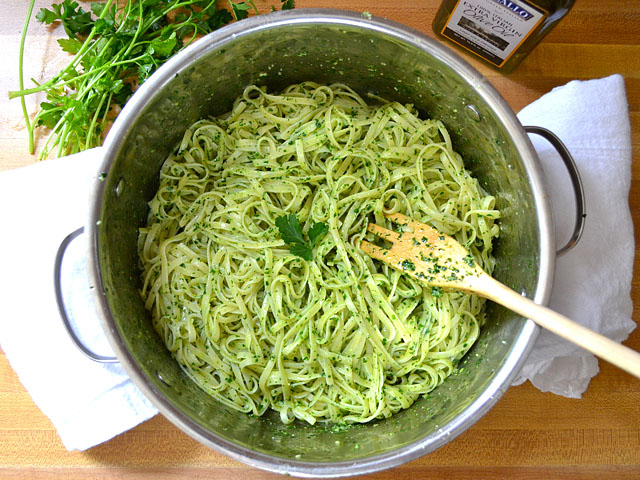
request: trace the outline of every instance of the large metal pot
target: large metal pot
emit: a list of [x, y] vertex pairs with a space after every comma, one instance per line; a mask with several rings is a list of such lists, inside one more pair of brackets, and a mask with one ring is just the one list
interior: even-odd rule
[[344, 430], [304, 424], [282, 425], [275, 414], [257, 418], [228, 409], [207, 396], [180, 369], [154, 331], [139, 294], [140, 284], [136, 243], [138, 228], [146, 222], [147, 204], [157, 188], [158, 171], [164, 159], [188, 126], [201, 117], [225, 113], [246, 85], [256, 83], [276, 89], [305, 80], [345, 83], [363, 94], [373, 92], [388, 99], [413, 104], [425, 115], [441, 119], [451, 132], [455, 146], [486, 190], [495, 195], [502, 216], [495, 277], [543, 305], [549, 298], [556, 253], [550, 208], [538, 160], [521, 124], [490, 83], [457, 56], [421, 34], [393, 22], [332, 10], [296, 10], [255, 17], [235, 24], [209, 35], [168, 62], [141, 87], [119, 116], [106, 140], [103, 170], [107, 176], [96, 183], [89, 229], [90, 246], [89, 271], [104, 329], [120, 362], [143, 392], [171, 422], [202, 443], [253, 466], [294, 475], [326, 477], [366, 473], [398, 465], [435, 450], [465, 430], [486, 413], [508, 387], [526, 357], [538, 330], [533, 323], [494, 305], [489, 305], [488, 324], [458, 370], [430, 395], [391, 418]]

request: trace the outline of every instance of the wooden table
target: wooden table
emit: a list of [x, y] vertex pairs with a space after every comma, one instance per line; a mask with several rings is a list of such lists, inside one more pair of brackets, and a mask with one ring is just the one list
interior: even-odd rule
[[[444, 478], [448, 479], [507, 478], [513, 479], [640, 478], [640, 381], [601, 361], [601, 372], [595, 377], [581, 400], [572, 400], [539, 391], [529, 384], [510, 388], [497, 405], [472, 428], [438, 451], [390, 471], [360, 478], [392, 478], [397, 479]], [[0, 352], [0, 479], [43, 478], [87, 479], [172, 478], [257, 479], [278, 477], [240, 464], [197, 443], [160, 416], [156, 417], [108, 442], [84, 452], [66, 452], [49, 420], [34, 405], [5, 358]], [[578, 0], [572, 11], [519, 68], [509, 76], [503, 76], [475, 61], [470, 60], [497, 88], [516, 111], [520, 109], [554, 87], [575, 79], [586, 79], [621, 73], [625, 76], [631, 115], [634, 161], [630, 202], [635, 224], [640, 224], [640, 1], [606, 2], [599, 0]], [[26, 153], [26, 138], [18, 101], [6, 101], [6, 91], [17, 87], [17, 44], [28, 1], [6, 2], [0, 24], [0, 34], [3, 42], [0, 54], [0, 171], [33, 163], [35, 159]], [[368, 12], [402, 22], [433, 37], [430, 25], [440, 1], [434, 0], [296, 0], [298, 7], [335, 7]], [[30, 30], [26, 75], [41, 78], [54, 70], [59, 57], [55, 56], [55, 33], [34, 24]], [[640, 328], [625, 343], [640, 351]], [[640, 305], [639, 281], [633, 280], [632, 295], [635, 305]], [[277, 0], [260, 0], [255, 2], [264, 11]], [[36, 11], [51, 1], [38, 0]]]

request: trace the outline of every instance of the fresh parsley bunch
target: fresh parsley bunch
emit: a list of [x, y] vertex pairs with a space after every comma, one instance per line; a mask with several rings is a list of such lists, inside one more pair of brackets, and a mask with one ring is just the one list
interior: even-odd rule
[[[57, 41], [63, 50], [75, 56], [69, 65], [47, 82], [25, 89], [23, 78], [23, 62], [26, 33], [33, 10], [35, 0], [31, 0], [21, 40], [19, 62], [20, 90], [9, 92], [9, 98], [21, 97], [23, 111], [29, 137], [29, 152], [35, 151], [34, 129], [42, 125], [51, 129], [40, 154], [40, 159], [47, 158], [53, 151], [58, 156], [73, 153], [100, 145], [111, 122], [139, 84], [143, 83], [155, 70], [173, 55], [194, 41], [198, 35], [207, 34], [234, 20], [246, 18], [251, 10], [258, 12], [253, 1], [228, 1], [232, 11], [217, 6], [216, 0], [136, 0], [96, 2], [90, 4], [90, 11], [86, 11], [74, 0], [63, 0], [49, 9], [43, 8], [36, 14], [36, 20], [47, 25], [60, 21], [68, 37]], [[31, 123], [24, 101], [24, 96], [46, 91], [46, 98]], [[293, 0], [281, 0], [281, 9], [294, 8]]]

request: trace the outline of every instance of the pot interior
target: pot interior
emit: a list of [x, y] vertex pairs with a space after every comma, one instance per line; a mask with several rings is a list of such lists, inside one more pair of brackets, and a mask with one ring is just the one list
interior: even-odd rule
[[512, 113], [487, 82], [461, 60], [422, 35], [392, 23], [333, 11], [306, 11], [302, 10], [259, 17], [230, 26], [204, 39], [168, 63], [143, 86], [122, 113], [107, 139], [106, 181], [100, 183], [94, 211], [93, 249], [99, 277], [93, 280], [101, 286], [105, 328], [114, 347], [133, 379], [170, 420], [203, 442], [256, 466], [294, 473], [332, 475], [361, 472], [400, 463], [433, 450], [467, 428], [485, 412], [506, 389], [535, 336], [536, 329], [519, 316], [489, 303], [488, 320], [480, 338], [454, 374], [432, 393], [391, 418], [348, 428], [296, 423], [285, 427], [274, 413], [258, 418], [231, 410], [213, 400], [184, 375], [155, 332], [139, 295], [141, 285], [136, 248], [138, 229], [146, 222], [147, 204], [156, 191], [160, 166], [188, 126], [203, 116], [225, 114], [246, 85], [254, 83], [276, 90], [304, 80], [347, 84], [364, 96], [370, 92], [390, 100], [414, 104], [424, 116], [440, 119], [447, 125], [456, 149], [484, 188], [497, 197], [497, 206], [502, 212], [500, 239], [494, 251], [498, 263], [494, 275], [505, 284], [544, 303], [551, 277], [550, 220], [531, 147]]

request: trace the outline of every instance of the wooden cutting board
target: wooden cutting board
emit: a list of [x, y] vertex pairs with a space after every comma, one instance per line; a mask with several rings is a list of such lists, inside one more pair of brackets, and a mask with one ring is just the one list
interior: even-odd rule
[[[467, 432], [437, 451], [393, 470], [359, 478], [429, 479], [578, 479], [640, 479], [640, 381], [602, 362], [600, 371], [581, 400], [572, 400], [539, 391], [529, 384], [510, 388], [494, 408]], [[110, 441], [84, 452], [66, 452], [51, 424], [31, 400], [3, 355], [0, 351], [0, 479], [84, 479], [177, 478], [254, 479], [281, 478], [240, 464], [197, 443], [159, 416]], [[635, 225], [640, 224], [640, 1], [606, 2], [599, 0], [579, 0], [565, 19], [512, 75], [504, 76], [471, 59], [471, 63], [485, 74], [516, 112], [546, 92], [573, 79], [597, 78], [620, 72], [625, 77], [631, 117], [634, 158], [630, 202]], [[34, 158], [25, 151], [27, 143], [19, 101], [8, 101], [6, 91], [17, 88], [17, 55], [19, 39], [28, 1], [5, 2], [0, 21], [0, 91], [0, 167], [0, 171], [34, 163]], [[365, 11], [398, 21], [432, 36], [431, 23], [440, 2], [434, 0], [296, 0], [297, 7], [328, 7]], [[57, 31], [33, 23], [29, 31], [25, 69], [26, 77], [45, 79], [67, 60], [57, 53]], [[640, 351], [640, 330], [636, 330], [625, 344]], [[638, 281], [634, 279], [632, 289], [634, 305], [640, 305]], [[279, 1], [255, 0], [262, 12]], [[33, 113], [40, 98], [28, 100], [29, 111]], [[50, 5], [50, 0], [36, 0], [37, 8]]]

